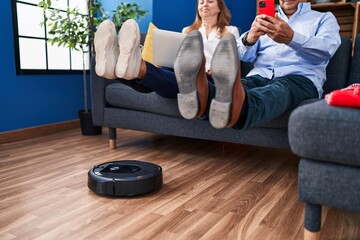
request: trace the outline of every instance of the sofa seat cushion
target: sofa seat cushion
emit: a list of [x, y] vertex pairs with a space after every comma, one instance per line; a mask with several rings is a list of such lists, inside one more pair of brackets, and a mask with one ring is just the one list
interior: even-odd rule
[[148, 93], [140, 93], [134, 90], [130, 87], [118, 82], [111, 83], [106, 88], [105, 94], [106, 102], [112, 106], [117, 107], [136, 110], [145, 112], [149, 112], [164, 115], [166, 116], [181, 117], [180, 112], [179, 112], [176, 99], [172, 99], [166, 98], [160, 96], [154, 92]]
[[302, 106], [294, 110], [290, 117], [289, 124], [289, 141], [292, 151], [303, 158], [345, 164], [349, 165], [360, 166], [360, 109], [356, 108], [346, 108], [330, 106], [323, 100]]
[[[146, 112], [154, 113], [167, 116], [182, 118], [178, 108], [176, 99], [172, 99], [166, 98], [160, 96], [154, 92], [148, 93], [141, 93], [134, 90], [130, 87], [118, 82], [114, 82], [106, 87], [105, 97], [108, 104], [112, 106], [117, 107], [136, 110]], [[277, 118], [261, 126], [263, 128], [287, 129], [288, 125], [289, 117], [293, 109], [292, 109], [282, 114]], [[306, 104], [310, 102], [317, 101], [317, 99], [312, 99], [310, 100], [306, 100], [301, 104]]]

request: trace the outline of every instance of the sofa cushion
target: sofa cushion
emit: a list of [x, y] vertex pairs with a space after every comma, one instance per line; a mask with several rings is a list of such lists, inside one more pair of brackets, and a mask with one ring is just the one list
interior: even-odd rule
[[351, 40], [347, 37], [341, 35], [341, 44], [334, 55], [330, 60], [328, 65], [326, 69], [326, 80], [323, 87], [324, 92], [323, 95], [327, 94], [336, 89], [340, 89], [346, 87], [348, 84], [348, 80], [350, 73], [350, 69], [352, 54], [352, 44]]
[[354, 83], [360, 83], [360, 44], [360, 34], [358, 34], [356, 38], [355, 44], [353, 57], [351, 69], [351, 72], [348, 85], [350, 85]]
[[134, 90], [130, 87], [118, 82], [114, 82], [106, 87], [105, 96], [107, 103], [113, 106], [118, 107], [137, 110], [147, 112], [155, 113], [163, 115], [177, 117], [181, 117], [180, 112], [179, 112], [176, 99], [172, 99], [166, 98], [160, 96], [154, 92], [148, 93], [141, 93]]
[[323, 100], [302, 106], [294, 110], [289, 119], [289, 141], [292, 151], [303, 158], [321, 161], [325, 161], [350, 165], [360, 166], [360, 109], [356, 108], [347, 108], [330, 106]]

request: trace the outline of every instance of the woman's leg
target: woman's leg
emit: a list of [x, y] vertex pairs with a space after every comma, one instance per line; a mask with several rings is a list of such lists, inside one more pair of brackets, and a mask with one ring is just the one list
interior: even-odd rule
[[155, 92], [161, 96], [167, 98], [177, 98], [178, 88], [174, 72], [169, 69], [159, 68], [145, 61], [146, 67], [146, 71], [144, 75], [144, 78], [140, 79], [127, 80], [123, 79], [119, 79], [118, 81], [132, 88], [137, 91], [142, 93], [146, 93]]
[[178, 86], [176, 81], [176, 77], [174, 72], [168, 69], [163, 68], [159, 68], [145, 61], [146, 65], [146, 73], [144, 78], [140, 80], [137, 80], [138, 84], [139, 84], [153, 90], [154, 91], [158, 94], [163, 97], [170, 98], [176, 98], [179, 91]]

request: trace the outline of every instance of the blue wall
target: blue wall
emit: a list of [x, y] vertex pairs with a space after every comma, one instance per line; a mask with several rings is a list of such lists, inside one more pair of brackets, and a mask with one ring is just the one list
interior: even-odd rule
[[[190, 25], [194, 21], [195, 15], [196, 5], [195, 7], [196, 1], [194, 0], [190, 0], [172, 1], [170, 6], [170, 2], [162, 0], [153, 0], [153, 22], [157, 27], [169, 30], [177, 31], [181, 31], [183, 27]], [[231, 24], [236, 26], [240, 28], [243, 32], [249, 30], [252, 22], [255, 16], [256, 10], [256, 1], [224, 0], [227, 6], [231, 12], [232, 16]]]
[[[0, 18], [3, 24], [1, 40], [2, 53], [0, 55], [1, 70], [0, 85], [0, 132], [15, 130], [77, 119], [77, 111], [83, 108], [83, 96], [82, 75], [33, 75], [17, 76], [15, 67], [11, 1], [1, 1], [0, 4], [2, 11]], [[139, 22], [141, 32], [146, 32], [150, 21], [160, 28], [177, 31], [181, 31], [182, 28], [192, 23], [194, 19], [195, 9], [195, 0], [168, 1], [162, 0], [137, 0], [142, 9], [150, 10], [148, 15]], [[232, 25], [236, 25], [244, 31], [249, 29], [256, 12], [256, 1], [226, 0], [227, 5], [232, 13]], [[106, 11], [110, 12], [123, 1], [103, 1], [103, 5]]]
[[166, 3], [168, 1], [161, 1], [153, 0], [153, 22], [158, 28], [175, 31], [181, 31], [185, 27], [191, 24], [194, 20], [196, 7], [195, 5], [196, 1], [195, 0], [191, 0], [171, 1], [171, 5]]
[[230, 1], [226, 1], [229, 8], [232, 14], [232, 24], [237, 26], [242, 30], [240, 31], [244, 32], [249, 30], [254, 19], [256, 14], [256, 1], [245, 1], [234, 0]]
[[77, 111], [83, 108], [83, 95], [82, 74], [70, 75], [33, 75], [17, 76], [15, 66], [12, 18], [12, 14], [11, 1], [0, 1], [0, 7], [1, 9], [0, 22], [3, 23], [1, 38], [1, 49], [0, 60], [1, 66], [0, 89], [0, 132], [26, 128], [77, 119]]
[[[196, 5], [196, 0], [167, 1], [163, 0], [137, 0], [132, 2], [138, 3], [142, 9], [148, 10], [150, 13], [139, 21], [140, 31], [146, 33], [149, 22], [152, 22], [159, 28], [176, 31], [181, 31], [183, 27], [190, 25], [194, 21]], [[243, 32], [249, 29], [256, 12], [256, 1], [225, 0], [228, 7], [232, 14], [232, 20], [231, 24], [240, 28]], [[111, 13], [114, 8], [122, 2], [122, 0], [112, 1], [103, 1], [102, 2], [105, 11]]]

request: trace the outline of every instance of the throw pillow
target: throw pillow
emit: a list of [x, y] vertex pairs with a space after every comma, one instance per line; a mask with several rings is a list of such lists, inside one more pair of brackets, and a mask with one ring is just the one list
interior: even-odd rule
[[152, 64], [153, 64], [153, 47], [152, 31], [153, 29], [157, 29], [157, 28], [154, 24], [150, 22], [149, 25], [146, 37], [144, 43], [144, 45], [142, 51], [142, 56], [143, 60], [148, 62]]

